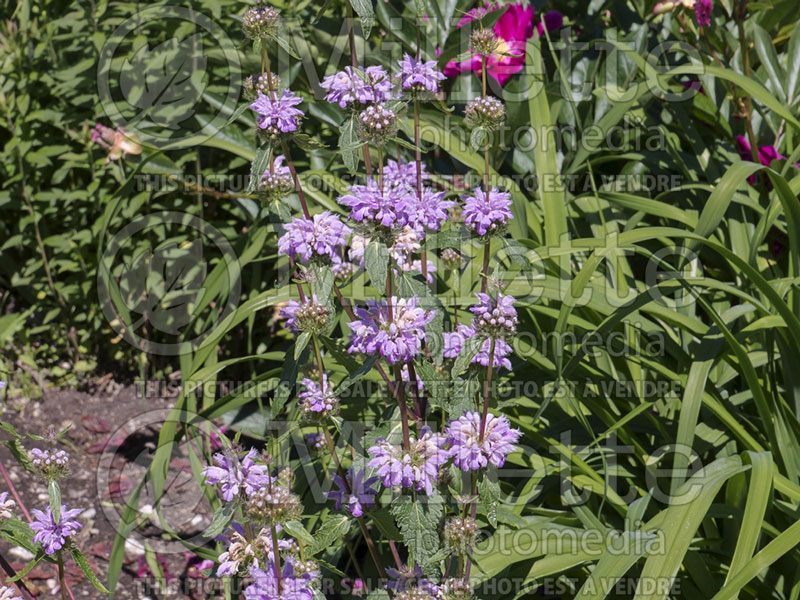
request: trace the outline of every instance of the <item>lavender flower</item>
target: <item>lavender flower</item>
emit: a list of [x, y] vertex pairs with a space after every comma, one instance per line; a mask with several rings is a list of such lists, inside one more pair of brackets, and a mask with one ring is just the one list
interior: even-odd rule
[[294, 189], [294, 182], [289, 167], [283, 164], [285, 159], [284, 155], [277, 155], [271, 166], [265, 170], [257, 186], [257, 191], [266, 197], [267, 200], [277, 200], [289, 193]]
[[280, 96], [273, 99], [263, 94], [259, 95], [255, 102], [249, 107], [262, 117], [258, 124], [261, 129], [266, 129], [274, 135], [280, 132], [287, 133], [294, 131], [298, 128], [299, 118], [305, 114], [295, 107], [304, 100], [289, 90], [284, 90]]
[[321, 333], [326, 330], [329, 324], [330, 311], [323, 305], [317, 301], [316, 295], [312, 295], [311, 299], [301, 303], [294, 300], [289, 300], [286, 306], [280, 311], [280, 316], [287, 319], [286, 325], [293, 333], [306, 332], [317, 334]]
[[69, 471], [69, 455], [63, 450], [55, 450], [34, 448], [30, 452], [32, 466], [45, 477], [49, 479], [53, 479], [63, 477], [67, 475]]
[[304, 435], [304, 440], [311, 450], [316, 451], [322, 451], [326, 446], [324, 436], [319, 433], [308, 433]]
[[82, 509], [74, 509], [68, 510], [66, 505], [61, 505], [60, 512], [60, 520], [56, 522], [49, 506], [43, 511], [33, 509], [32, 513], [35, 519], [30, 523], [30, 527], [35, 533], [32, 541], [42, 544], [46, 553], [52, 555], [66, 544], [66, 538], [72, 535], [82, 527], [81, 523], [72, 519], [81, 514]]
[[389, 568], [385, 569], [388, 576], [386, 584], [387, 589], [392, 590], [396, 593], [403, 592], [415, 588], [421, 590], [429, 595], [435, 596], [438, 590], [437, 586], [427, 579], [419, 565], [415, 565], [413, 569], [406, 565], [399, 569]]
[[377, 352], [391, 364], [409, 362], [422, 349], [422, 342], [425, 338], [425, 325], [434, 318], [435, 313], [417, 306], [417, 298], [403, 299], [392, 296], [392, 316], [390, 320], [388, 306], [385, 301], [368, 300], [368, 309], [355, 308], [356, 319], [349, 324], [352, 330], [350, 353], [359, 352], [370, 355]]
[[17, 594], [13, 587], [7, 586], [0, 586], [0, 600], [22, 600], [22, 597]]
[[5, 519], [9, 519], [14, 516], [12, 512], [16, 505], [14, 501], [8, 497], [10, 493], [6, 492], [2, 492], [0, 495], [0, 520]]
[[333, 391], [332, 386], [328, 383], [327, 375], [323, 373], [323, 382], [322, 388], [318, 382], [308, 378], [305, 378], [301, 381], [306, 390], [298, 394], [300, 405], [303, 412], [306, 416], [327, 416], [335, 412], [338, 408], [339, 402]]
[[[463, 324], [459, 324], [454, 332], [444, 332], [443, 349], [443, 358], [455, 358], [461, 353], [465, 340], [473, 338], [477, 335], [474, 327]], [[510, 370], [512, 366], [510, 360], [506, 357], [513, 352], [513, 348], [503, 339], [495, 339], [493, 366], [498, 369], [502, 367]], [[485, 367], [489, 365], [489, 355], [491, 351], [491, 338], [485, 338], [470, 364], [479, 364]]]
[[695, 0], [695, 13], [697, 24], [700, 26], [709, 27], [711, 24], [711, 15], [713, 6], [712, 4], [712, 0]]
[[434, 192], [431, 188], [424, 187], [420, 198], [413, 204], [413, 209], [409, 211], [409, 221], [414, 227], [418, 231], [424, 235], [424, 231], [438, 231], [442, 225], [448, 218], [448, 210], [456, 205], [454, 201], [444, 200], [446, 192]]
[[217, 570], [217, 575], [236, 575], [247, 568], [250, 563], [256, 561], [255, 553], [252, 545], [238, 532], [234, 532], [230, 543], [225, 551], [219, 555], [220, 564]]
[[404, 90], [410, 90], [413, 92], [427, 91], [433, 94], [438, 91], [438, 82], [445, 79], [445, 75], [436, 68], [436, 61], [428, 61], [416, 60], [406, 53], [403, 59], [399, 61], [401, 86]]
[[337, 258], [339, 249], [346, 244], [346, 236], [353, 232], [349, 227], [342, 223], [338, 216], [328, 211], [313, 216], [310, 220], [300, 217], [285, 225], [286, 232], [278, 241], [278, 251], [293, 258], [298, 257], [304, 261], [308, 261], [315, 257], [331, 259]]
[[369, 467], [377, 468], [377, 474], [381, 479], [385, 487], [401, 486], [406, 487], [412, 487], [418, 491], [423, 491], [430, 496], [433, 492], [433, 485], [440, 468], [449, 459], [449, 451], [444, 449], [446, 438], [439, 434], [434, 434], [429, 427], [424, 427], [419, 441], [411, 438], [410, 449], [407, 453], [402, 446], [394, 446], [384, 439], [378, 439], [374, 445], [368, 449], [368, 454], [374, 457], [367, 463]]
[[367, 185], [353, 185], [349, 187], [349, 194], [339, 197], [338, 202], [343, 205], [351, 208], [350, 218], [359, 222], [373, 222], [378, 225], [389, 228], [407, 224], [409, 211], [413, 208], [413, 197], [407, 192], [396, 187], [384, 185], [383, 192], [375, 180], [369, 180]]
[[513, 215], [510, 210], [511, 203], [510, 194], [506, 192], [500, 192], [497, 188], [493, 188], [487, 197], [483, 189], [477, 187], [473, 196], [464, 196], [464, 202], [463, 215], [465, 224], [476, 231], [479, 235], [484, 236], [501, 230], [508, 220], [513, 219]]
[[374, 506], [375, 502], [375, 497], [379, 493], [371, 486], [378, 481], [378, 477], [371, 477], [365, 480], [364, 477], [365, 473], [364, 470], [355, 470], [351, 467], [348, 472], [347, 487], [339, 475], [334, 476], [334, 482], [339, 489], [328, 492], [328, 498], [335, 500], [335, 506], [336, 510], [340, 510], [343, 503], [346, 504], [348, 510], [355, 517], [361, 517], [363, 514], [363, 508]]
[[239, 493], [242, 488], [247, 496], [251, 496], [261, 487], [271, 482], [267, 465], [261, 465], [254, 463], [258, 452], [252, 447], [242, 461], [237, 454], [230, 452], [225, 454], [219, 453], [214, 454], [213, 459], [217, 466], [208, 466], [203, 469], [203, 474], [206, 478], [205, 483], [210, 485], [221, 484], [223, 498], [227, 501], [233, 500]]
[[[506, 357], [513, 352], [513, 348], [503, 339], [495, 339], [495, 344], [493, 360], [493, 368], [498, 369], [502, 367], [511, 370], [512, 366], [510, 359]], [[472, 364], [479, 364], [485, 367], [489, 366], [489, 356], [491, 352], [491, 339], [485, 339], [478, 351], [471, 361]]]
[[487, 414], [484, 433], [481, 437], [481, 414], [477, 412], [465, 412], [463, 416], [448, 423], [446, 430], [447, 440], [451, 444], [450, 452], [454, 458], [454, 464], [465, 471], [479, 469], [485, 467], [490, 463], [497, 467], [502, 467], [508, 454], [512, 451], [521, 434], [519, 430], [510, 428], [509, 420], [504, 416], [497, 417], [491, 414]]
[[250, 574], [253, 579], [253, 583], [244, 589], [244, 596], [246, 600], [313, 600], [314, 594], [311, 584], [314, 578], [311, 573], [295, 574], [294, 562], [292, 558], [287, 557], [284, 563], [280, 584], [276, 576], [274, 563], [268, 562], [263, 570], [256, 567], [250, 567]]
[[[416, 190], [417, 184], [417, 170], [415, 162], [405, 162], [401, 160], [397, 161], [389, 159], [384, 167], [384, 186], [399, 188], [403, 191], [409, 191]], [[429, 176], [423, 163], [421, 166], [421, 177], [423, 181], [427, 180]]]
[[356, 102], [363, 104], [384, 102], [392, 98], [392, 83], [386, 71], [381, 66], [373, 66], [357, 72], [353, 67], [347, 66], [343, 71], [325, 77], [320, 85], [327, 93], [324, 99], [331, 103], [337, 104], [342, 108], [346, 108]]
[[476, 333], [489, 337], [502, 338], [512, 335], [516, 332], [517, 322], [517, 313], [513, 305], [515, 301], [514, 297], [500, 294], [494, 299], [484, 293], [476, 293], [479, 303], [469, 310], [476, 316], [472, 323]]

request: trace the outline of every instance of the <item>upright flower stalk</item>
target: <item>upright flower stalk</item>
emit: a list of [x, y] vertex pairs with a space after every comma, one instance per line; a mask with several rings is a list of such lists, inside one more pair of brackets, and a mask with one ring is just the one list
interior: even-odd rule
[[[270, 71], [267, 42], [274, 39], [278, 16], [259, 6], [254, 17], [244, 19], [249, 31], [260, 32], [261, 76], [249, 86], [259, 93], [250, 107], [258, 113], [259, 132], [272, 148], [281, 147], [283, 156], [269, 155], [269, 167], [258, 184], [261, 197], [275, 203], [295, 188], [303, 213], [296, 218], [281, 211], [282, 229], [277, 249], [302, 276], [297, 282], [298, 299], [292, 299], [278, 312], [295, 341], [295, 359], [311, 356], [296, 396], [301, 419], [315, 425], [334, 465], [321, 461], [325, 474], [336, 488], [328, 494], [337, 509], [355, 518], [379, 576], [391, 578], [387, 586], [402, 600], [439, 594], [439, 587], [424, 576], [419, 565], [404, 564], [393, 539], [387, 543], [397, 568], [385, 570], [366, 521], [380, 502], [380, 486], [401, 491], [404, 500], [445, 490], [443, 470], [450, 464], [471, 474], [474, 488], [486, 469], [500, 467], [519, 436], [504, 417], [488, 412], [494, 369], [510, 367], [508, 338], [517, 324], [512, 297], [486, 295], [491, 237], [503, 234], [511, 215], [509, 194], [490, 185], [489, 145], [485, 142], [483, 183], [463, 199], [463, 224], [484, 245], [483, 281], [471, 325], [461, 324], [446, 338], [444, 359], [457, 358], [466, 339], [478, 338], [480, 347], [470, 362], [487, 369], [483, 397], [476, 409], [451, 417], [436, 430], [426, 426], [426, 382], [417, 376], [434, 363], [428, 335], [438, 311], [413, 292], [415, 276], [431, 284], [436, 265], [426, 259], [425, 238], [443, 227], [456, 203], [429, 185], [421, 154], [421, 104], [437, 96], [443, 76], [433, 61], [424, 61], [420, 49], [421, 23], [417, 21], [417, 47], [414, 56], [406, 54], [393, 69], [357, 64], [352, 22], [348, 24], [352, 63], [321, 81], [326, 100], [346, 113], [345, 125], [357, 136], [359, 144], [341, 148], [343, 153], [363, 149], [367, 179], [353, 184], [336, 201], [348, 211], [346, 220], [332, 211], [313, 212], [307, 204], [291, 154], [290, 142], [299, 142], [302, 97], [280, 87], [280, 79]], [[250, 451], [242, 458], [238, 451], [215, 459], [216, 467], [207, 467], [207, 483], [219, 485], [226, 502], [238, 502], [247, 525], [247, 536], [233, 539], [225, 555], [225, 572], [253, 578], [245, 597], [306, 600], [313, 584], [300, 554], [295, 554], [287, 534], [302, 541], [296, 530], [301, 508], [285, 470], [276, 474], [256, 460]], [[337, 299], [350, 318], [348, 353], [371, 359], [398, 404], [403, 440], [378, 438], [366, 450], [363, 467], [355, 468], [358, 451], [346, 443], [354, 463], [338, 453], [332, 430], [340, 408], [335, 370], [327, 372], [325, 350], [338, 323], [335, 317]], [[503, 102], [487, 94], [485, 63], [482, 74], [482, 95], [466, 108], [465, 121], [485, 139], [505, 121]], [[471, 512], [446, 523], [445, 536], [451, 559], [458, 556], [459, 576], [469, 574], [468, 558], [477, 530], [474, 503]], [[378, 296], [350, 306], [335, 280], [351, 276], [362, 266]], [[414, 111], [414, 161], [404, 162], [400, 149], [408, 143], [398, 138], [398, 113], [411, 103]], [[472, 592], [454, 579], [442, 583], [444, 592], [468, 600]], [[397, 160], [387, 159], [387, 143], [398, 147]], [[372, 145], [378, 161], [376, 170], [368, 162]], [[476, 43], [484, 62], [487, 49]], [[248, 526], [252, 523], [261, 527], [260, 534]]]

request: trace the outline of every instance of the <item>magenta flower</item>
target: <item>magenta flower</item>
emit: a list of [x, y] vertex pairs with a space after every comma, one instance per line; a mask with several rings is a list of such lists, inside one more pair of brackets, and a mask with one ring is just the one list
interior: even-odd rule
[[[525, 53], [526, 41], [534, 35], [534, 8], [529, 5], [518, 3], [509, 5], [506, 11], [495, 24], [494, 31], [500, 42], [495, 52], [486, 58], [488, 74], [496, 80], [501, 86], [505, 85], [512, 75], [520, 71], [525, 61]], [[469, 59], [461, 62], [450, 61], [445, 67], [444, 74], [450, 78], [467, 71], [481, 74], [481, 56], [475, 55]], [[549, 31], [553, 31], [563, 26], [563, 16], [557, 11], [549, 11], [544, 18], [544, 29], [538, 23], [536, 29], [539, 35], [543, 34], [545, 28]], [[459, 28], [470, 22], [479, 19], [488, 13], [500, 8], [487, 3], [486, 7], [479, 7], [471, 10], [457, 23]]]
[[35, 509], [31, 511], [35, 519], [30, 523], [30, 527], [35, 533], [32, 541], [42, 544], [46, 553], [51, 555], [62, 548], [66, 542], [66, 538], [70, 536], [82, 527], [82, 523], [73, 519], [82, 513], [82, 509], [67, 509], [66, 505], [61, 505], [59, 522], [56, 522], [49, 506], [43, 511]]
[[260, 94], [255, 102], [250, 105], [251, 109], [258, 113], [261, 117], [258, 124], [261, 129], [270, 129], [270, 133], [287, 133], [297, 130], [300, 117], [304, 116], [304, 112], [294, 107], [303, 102], [303, 98], [288, 90], [284, 90], [280, 96], [273, 99], [266, 95]]
[[392, 296], [392, 316], [390, 320], [388, 307], [385, 301], [368, 300], [368, 308], [355, 308], [356, 319], [349, 324], [352, 331], [349, 353], [361, 352], [368, 355], [379, 353], [391, 364], [408, 362], [422, 350], [422, 342], [426, 339], [425, 326], [435, 317], [435, 312], [426, 310], [417, 306], [417, 298], [403, 299]]
[[[758, 149], [759, 162], [765, 166], [770, 166], [771, 162], [775, 160], [784, 160], [787, 158], [778, 152], [774, 146], [760, 146]], [[736, 136], [735, 139], [739, 154], [742, 160], [748, 161], [752, 161], [752, 155], [750, 143], [745, 136]], [[747, 178], [749, 183], [755, 185], [757, 180], [756, 173]], [[800, 164], [794, 163], [795, 167], [800, 168]]]
[[378, 481], [378, 477], [371, 477], [365, 480], [364, 477], [365, 473], [364, 470], [355, 470], [351, 467], [348, 472], [347, 483], [346, 487], [342, 479], [339, 475], [334, 476], [334, 482], [338, 488], [327, 493], [328, 498], [335, 500], [335, 509], [340, 511], [342, 504], [345, 504], [350, 513], [357, 518], [362, 516], [364, 507], [369, 507], [374, 506], [376, 497], [378, 492], [371, 486]]
[[347, 65], [343, 71], [325, 77], [320, 85], [326, 91], [325, 100], [334, 104], [338, 104], [341, 108], [345, 108], [357, 102], [361, 104], [380, 103], [391, 99], [393, 85], [387, 72], [381, 66], [373, 66], [357, 72], [353, 67]]
[[304, 261], [308, 261], [315, 257], [325, 257], [332, 260], [338, 257], [338, 250], [345, 245], [347, 236], [353, 231], [341, 221], [339, 217], [328, 210], [313, 216], [310, 220], [303, 217], [294, 218], [291, 223], [285, 224], [286, 233], [278, 240], [278, 249], [280, 253], [285, 254], [293, 258], [298, 257]]
[[377, 473], [386, 488], [398, 486], [424, 491], [428, 495], [433, 494], [433, 486], [440, 468], [449, 458], [449, 451], [444, 449], [447, 439], [442, 435], [433, 433], [429, 427], [423, 427], [421, 436], [418, 441], [411, 437], [410, 449], [407, 453], [402, 445], [393, 445], [384, 439], [379, 439], [367, 451], [373, 458], [367, 463], [369, 467], [377, 468]]
[[400, 71], [399, 75], [402, 89], [416, 91], [426, 91], [432, 93], [438, 92], [438, 82], [446, 78], [446, 76], [436, 68], [436, 61], [425, 61], [416, 59], [405, 53], [403, 60], [399, 61]]
[[507, 192], [502, 192], [495, 188], [490, 191], [488, 197], [481, 187], [476, 187], [473, 196], [464, 196], [463, 218], [466, 225], [482, 236], [492, 233], [502, 228], [509, 220], [514, 218], [510, 209], [511, 205], [511, 195]]
[[244, 589], [244, 596], [246, 600], [313, 600], [314, 594], [311, 584], [314, 577], [312, 573], [306, 573], [295, 576], [294, 562], [291, 557], [286, 556], [280, 581], [276, 578], [274, 562], [270, 561], [265, 565], [263, 570], [254, 566], [250, 567], [250, 574], [253, 579], [253, 583]]
[[216, 466], [208, 466], [203, 469], [203, 474], [206, 478], [205, 483], [211, 485], [220, 484], [223, 497], [226, 501], [231, 501], [239, 494], [241, 488], [248, 497], [270, 481], [267, 465], [261, 465], [254, 463], [258, 452], [252, 447], [245, 457], [240, 460], [239, 456], [231, 452], [227, 454], [217, 453], [212, 456]]
[[695, 13], [697, 24], [700, 26], [708, 27], [711, 23], [710, 19], [713, 6], [712, 5], [712, 0], [695, 0]]
[[461, 417], [448, 423], [446, 430], [447, 439], [450, 444], [450, 452], [454, 459], [454, 464], [465, 471], [476, 470], [485, 467], [490, 463], [497, 467], [502, 467], [508, 454], [514, 450], [514, 445], [522, 434], [519, 430], [510, 428], [509, 420], [504, 416], [497, 417], [491, 414], [487, 414], [483, 437], [480, 436], [481, 422], [481, 414], [477, 412], [466, 412]]

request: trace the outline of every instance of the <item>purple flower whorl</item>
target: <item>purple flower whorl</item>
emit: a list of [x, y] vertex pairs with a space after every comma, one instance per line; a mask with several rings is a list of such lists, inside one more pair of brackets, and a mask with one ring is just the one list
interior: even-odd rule
[[509, 220], [514, 219], [510, 209], [511, 205], [511, 197], [509, 193], [500, 191], [494, 187], [487, 196], [482, 188], [478, 187], [474, 191], [474, 196], [464, 196], [463, 216], [465, 224], [482, 236], [501, 233]]
[[388, 304], [384, 301], [368, 300], [368, 308], [355, 308], [356, 319], [349, 324], [352, 330], [351, 343], [348, 352], [352, 353], [357, 352], [368, 354], [378, 353], [391, 364], [409, 362], [422, 349], [422, 343], [426, 338], [425, 327], [435, 316], [434, 311], [428, 311], [417, 306], [417, 297], [407, 299], [392, 297], [392, 319], [389, 318]]
[[503, 415], [497, 417], [491, 414], [487, 414], [484, 435], [480, 437], [481, 417], [480, 412], [466, 412], [461, 417], [448, 423], [446, 430], [447, 439], [450, 444], [450, 453], [453, 457], [455, 465], [465, 471], [476, 470], [486, 467], [490, 463], [496, 467], [502, 467], [508, 454], [512, 451], [521, 434], [519, 430], [511, 428], [508, 419]]
[[346, 237], [352, 233], [351, 229], [340, 220], [338, 216], [328, 211], [313, 216], [310, 220], [300, 216], [285, 225], [286, 232], [278, 241], [278, 251], [292, 258], [298, 258], [304, 261], [309, 261], [313, 259], [322, 259], [330, 262], [338, 257], [338, 252], [346, 243]]

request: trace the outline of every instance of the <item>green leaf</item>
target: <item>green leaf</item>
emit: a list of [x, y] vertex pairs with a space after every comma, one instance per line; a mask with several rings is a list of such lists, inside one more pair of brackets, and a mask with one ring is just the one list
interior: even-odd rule
[[74, 544], [70, 544], [69, 549], [70, 554], [73, 560], [78, 566], [84, 575], [95, 588], [102, 593], [106, 594], [110, 593], [104, 584], [100, 581], [86, 558]]
[[211, 523], [209, 525], [202, 533], [202, 537], [212, 539], [219, 535], [229, 523], [235, 514], [236, 504], [233, 502], [223, 502], [214, 512]]
[[472, 360], [479, 351], [484, 340], [480, 339], [477, 337], [471, 337], [464, 340], [464, 341], [461, 351], [456, 358], [452, 370], [451, 374], [454, 378], [466, 371]]
[[372, 285], [377, 291], [382, 292], [386, 287], [386, 279], [390, 260], [388, 248], [381, 242], [377, 240], [371, 240], [366, 247], [364, 254], [364, 260], [365, 266], [370, 278]]
[[294, 356], [294, 360], [298, 361], [302, 353], [307, 346], [311, 338], [311, 333], [306, 331], [300, 333], [295, 343]]
[[279, 46], [282, 49], [286, 52], [293, 58], [297, 60], [301, 60], [300, 56], [294, 51], [288, 41], [283, 38], [279, 36], [274, 36], [274, 40]]
[[360, 19], [363, 35], [365, 39], [369, 37], [375, 18], [374, 11], [371, 0], [350, 0], [350, 3]]
[[333, 515], [323, 522], [322, 526], [315, 531], [314, 536], [314, 543], [308, 549], [308, 555], [313, 556], [325, 550], [342, 537], [348, 533], [352, 523], [352, 519], [344, 515]]
[[555, 136], [555, 124], [551, 118], [550, 108], [545, 87], [545, 72], [538, 38], [534, 37], [526, 43], [526, 68], [529, 116], [536, 142], [533, 152], [533, 156], [538, 184], [538, 193], [544, 212], [545, 243], [549, 246], [559, 246], [562, 237], [567, 231], [567, 219], [566, 204], [563, 191], [554, 184], [559, 174]]
[[250, 193], [256, 190], [268, 166], [271, 150], [271, 146], [270, 142], [266, 142], [257, 149], [255, 158], [252, 163], [251, 168], [250, 177], [246, 191]]
[[24, 469], [32, 473], [38, 473], [31, 463], [30, 458], [27, 451], [20, 441], [15, 439], [16, 440], [9, 440], [1, 442], [7, 447], [8, 447], [13, 456]]
[[314, 537], [310, 534], [300, 522], [293, 520], [283, 523], [283, 527], [287, 533], [307, 546], [314, 546], [316, 542]]
[[442, 499], [439, 493], [435, 492], [432, 496], [414, 498], [406, 495], [395, 500], [389, 509], [395, 518], [403, 537], [404, 542], [409, 549], [413, 558], [410, 562], [424, 564], [439, 551], [439, 539], [438, 532], [439, 522], [443, 514]]
[[50, 508], [55, 522], [58, 523], [60, 520], [61, 498], [61, 494], [59, 486], [56, 480], [50, 480], [48, 483], [48, 492]]
[[487, 518], [492, 526], [496, 528], [498, 524], [497, 514], [498, 508], [498, 502], [500, 498], [500, 487], [497, 475], [496, 469], [491, 469], [484, 474], [478, 486], [478, 493], [485, 509]]
[[360, 140], [357, 133], [357, 116], [353, 115], [340, 126], [339, 148], [345, 166], [351, 174], [355, 174], [358, 170], [360, 155], [357, 148], [360, 146]]
[[36, 553], [33, 559], [21, 570], [14, 576], [7, 579], [6, 582], [14, 582], [18, 581], [24, 577], [29, 573], [47, 556], [43, 548], [40, 548]]

